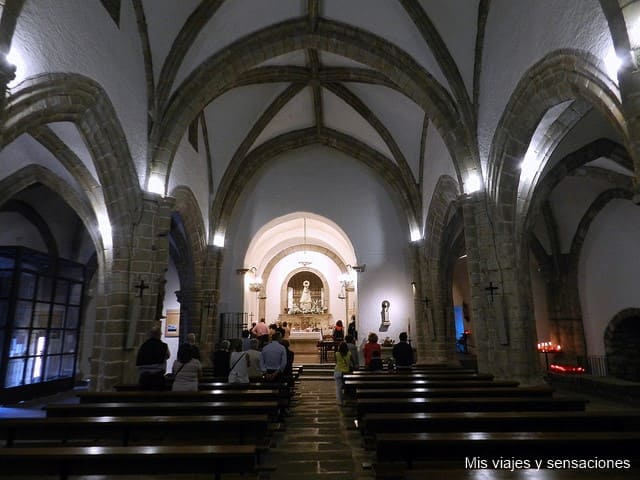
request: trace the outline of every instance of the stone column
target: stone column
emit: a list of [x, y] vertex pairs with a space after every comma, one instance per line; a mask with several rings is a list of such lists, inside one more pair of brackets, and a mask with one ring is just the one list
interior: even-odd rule
[[539, 383], [541, 379], [536, 349], [535, 323], [530, 302], [531, 293], [528, 266], [519, 271], [516, 256], [512, 225], [502, 222], [495, 211], [489, 218], [484, 191], [462, 197], [463, 207], [464, 230], [471, 289], [471, 306], [475, 325], [474, 332], [479, 370], [492, 373], [499, 378], [516, 380], [526, 384]]
[[428, 258], [424, 244], [421, 243], [413, 248], [412, 257], [414, 261], [414, 277], [416, 282], [414, 300], [416, 315], [416, 345], [419, 363], [455, 363], [455, 339], [448, 333], [447, 324], [447, 318], [442, 296], [442, 269], [438, 258]]
[[215, 308], [213, 291], [209, 290], [187, 290], [183, 289], [176, 292], [178, 302], [180, 303], [180, 328], [181, 338], [186, 338], [187, 333], [194, 333], [196, 336], [196, 340], [201, 350], [201, 357], [203, 362], [208, 362], [210, 349], [207, 343], [207, 339], [212, 321], [211, 315]]
[[114, 247], [113, 258], [106, 267], [104, 282], [96, 299], [96, 313], [94, 343], [91, 372], [92, 388], [106, 391], [121, 382], [135, 382], [137, 378], [135, 359], [138, 347], [146, 338], [146, 334], [157, 322], [157, 308], [159, 296], [164, 294], [164, 277], [169, 260], [168, 234], [170, 227], [172, 199], [143, 191], [143, 208], [138, 223], [132, 226], [112, 225], [114, 229], [131, 229], [130, 245]]

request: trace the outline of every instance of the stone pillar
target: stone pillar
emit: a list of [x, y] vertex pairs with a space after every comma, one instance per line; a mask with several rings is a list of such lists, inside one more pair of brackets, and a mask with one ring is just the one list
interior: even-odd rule
[[210, 347], [207, 343], [211, 324], [211, 314], [214, 310], [214, 293], [210, 290], [187, 290], [183, 289], [176, 292], [178, 302], [180, 303], [180, 329], [181, 339], [186, 339], [187, 333], [194, 333], [196, 336], [196, 340], [201, 350], [201, 360], [206, 363], [209, 359]]
[[445, 305], [443, 299], [442, 277], [443, 273], [441, 262], [439, 258], [429, 258], [426, 251], [426, 246], [421, 243], [414, 250], [412, 257], [415, 266], [414, 275], [416, 279], [416, 289], [414, 298], [416, 313], [416, 346], [418, 353], [418, 363], [455, 363], [455, 339], [451, 332], [452, 328], [446, 328], [449, 320], [453, 325], [453, 319], [447, 317]]
[[135, 382], [137, 378], [135, 359], [138, 347], [146, 338], [146, 334], [157, 321], [157, 310], [160, 297], [164, 295], [164, 277], [169, 260], [168, 234], [170, 227], [172, 199], [143, 191], [143, 207], [138, 223], [132, 226], [112, 225], [113, 229], [131, 230], [130, 245], [113, 247], [113, 260], [108, 260], [99, 295], [96, 299], [96, 318], [91, 372], [92, 388], [106, 391], [121, 382]]
[[465, 239], [470, 280], [472, 313], [475, 327], [473, 333], [475, 337], [479, 371], [493, 373], [497, 378], [517, 380], [527, 385], [541, 382], [536, 346], [535, 324], [530, 303], [530, 283], [528, 267], [518, 270], [512, 226], [501, 221], [495, 213], [489, 218], [484, 191], [462, 196]]

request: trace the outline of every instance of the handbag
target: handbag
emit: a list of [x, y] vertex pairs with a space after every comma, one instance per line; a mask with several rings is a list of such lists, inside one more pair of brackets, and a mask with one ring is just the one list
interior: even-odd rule
[[[229, 370], [230, 373], [234, 371], [233, 370], [234, 368], [242, 358], [244, 358], [246, 354], [244, 352], [231, 366]], [[238, 375], [238, 373], [237, 372], [233, 372], [236, 374], [237, 377]]]
[[174, 380], [185, 365], [186, 364], [182, 364], [181, 366], [175, 374], [170, 372], [170, 373], [165, 374], [165, 380], [171, 382], [175, 381]]

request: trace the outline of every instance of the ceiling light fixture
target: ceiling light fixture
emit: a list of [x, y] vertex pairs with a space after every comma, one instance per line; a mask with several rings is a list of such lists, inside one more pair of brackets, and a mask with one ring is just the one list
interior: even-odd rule
[[312, 262], [307, 259], [307, 253], [306, 249], [307, 245], [307, 225], [306, 218], [307, 217], [303, 218], [303, 258], [301, 261], [297, 262], [304, 267], [308, 267]]

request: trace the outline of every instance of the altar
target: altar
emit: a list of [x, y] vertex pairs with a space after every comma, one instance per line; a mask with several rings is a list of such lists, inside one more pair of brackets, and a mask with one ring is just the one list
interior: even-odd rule
[[278, 323], [286, 322], [291, 329], [291, 332], [318, 332], [322, 335], [326, 334], [330, 335], [334, 326], [331, 313], [321, 313], [313, 314], [280, 314], [278, 318]]

